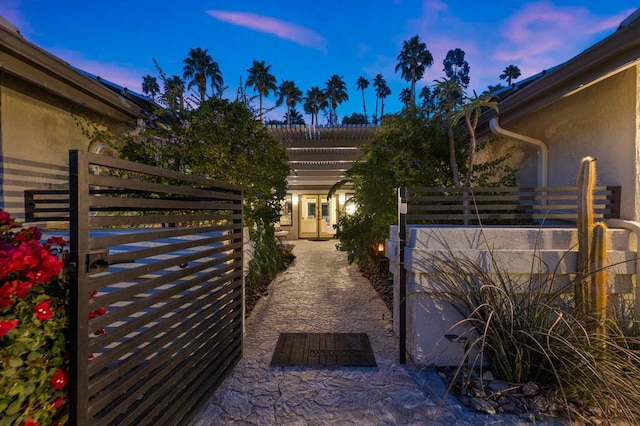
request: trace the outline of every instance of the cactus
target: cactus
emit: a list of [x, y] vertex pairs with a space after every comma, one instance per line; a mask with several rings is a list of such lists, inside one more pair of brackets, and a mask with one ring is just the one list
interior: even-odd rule
[[591, 286], [590, 290], [592, 297], [591, 304], [591, 308], [594, 315], [595, 329], [596, 333], [604, 337], [606, 333], [605, 325], [607, 305], [607, 228], [605, 224], [598, 222], [593, 226], [593, 235], [590, 266], [591, 272]]
[[607, 226], [600, 222], [594, 224], [593, 195], [596, 179], [595, 163], [596, 159], [591, 157], [586, 157], [582, 159], [578, 179], [578, 199], [577, 218], [578, 240], [578, 276], [575, 287], [575, 299], [576, 307], [586, 314], [593, 317], [593, 321], [588, 324], [588, 328], [604, 336], [605, 331], [604, 324], [606, 318], [607, 302]]
[[575, 286], [575, 299], [576, 307], [582, 310], [586, 313], [590, 311], [589, 303], [590, 299], [589, 291], [590, 287], [588, 278], [590, 270], [590, 265], [589, 258], [591, 250], [592, 233], [593, 225], [593, 191], [596, 179], [595, 172], [595, 159], [591, 157], [586, 157], [582, 159], [577, 184], [578, 197], [577, 214], [578, 246], [578, 269], [579, 276]]

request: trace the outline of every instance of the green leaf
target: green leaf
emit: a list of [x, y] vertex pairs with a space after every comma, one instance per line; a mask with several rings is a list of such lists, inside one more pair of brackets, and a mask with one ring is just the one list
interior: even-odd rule
[[18, 398], [12, 402], [8, 407], [5, 413], [10, 416], [17, 414], [18, 414], [23, 407], [23, 399], [19, 398]]
[[12, 367], [17, 367], [15, 368], [22, 366], [24, 363], [21, 357], [11, 357], [9, 360], [9, 365]]

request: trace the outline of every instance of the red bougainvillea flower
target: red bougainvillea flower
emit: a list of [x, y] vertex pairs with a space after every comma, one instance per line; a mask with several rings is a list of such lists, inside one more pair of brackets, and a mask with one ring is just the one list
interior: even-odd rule
[[50, 308], [51, 300], [46, 300], [41, 302], [34, 306], [34, 314], [37, 319], [41, 321], [45, 321], [53, 316], [53, 314]]
[[14, 320], [2, 321], [0, 321], [0, 337], [5, 336], [7, 333], [18, 325], [18, 321], [19, 320], [15, 319]]
[[61, 247], [64, 247], [68, 242], [68, 241], [61, 237], [49, 237], [46, 242], [49, 244], [53, 245], [57, 245]]
[[52, 408], [57, 409], [59, 409], [64, 403], [64, 399], [63, 397], [59, 397], [50, 404]]
[[42, 233], [40, 229], [36, 227], [30, 227], [22, 229], [15, 234], [14, 239], [15, 242], [19, 243], [27, 241], [39, 241], [41, 239]]
[[26, 297], [28, 292], [32, 289], [32, 284], [31, 282], [21, 281], [17, 281], [15, 285], [15, 296], [20, 299], [22, 299]]
[[6, 282], [0, 286], [0, 298], [8, 298], [12, 296], [16, 288], [16, 281], [10, 281]]
[[11, 218], [10, 214], [9, 213], [2, 210], [0, 210], [0, 228], [5, 226], [7, 230], [13, 228], [15, 225], [15, 220]]
[[30, 417], [25, 421], [24, 426], [39, 426], [37, 422], [35, 421]]
[[106, 308], [104, 307], [100, 307], [94, 311], [98, 316], [106, 314], [108, 312]]
[[54, 373], [52, 378], [50, 382], [53, 389], [60, 389], [67, 385], [68, 380], [67, 373], [60, 369], [59, 369], [54, 372]]

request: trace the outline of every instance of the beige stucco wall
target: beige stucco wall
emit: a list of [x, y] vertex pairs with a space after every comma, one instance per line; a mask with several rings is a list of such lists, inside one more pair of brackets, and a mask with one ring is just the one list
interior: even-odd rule
[[638, 126], [638, 106], [637, 101], [639, 76], [637, 67], [633, 67], [567, 97], [561, 98], [557, 101], [516, 121], [502, 124], [504, 128], [545, 142], [549, 148], [549, 185], [575, 185], [581, 158], [588, 155], [597, 157], [598, 185], [620, 185], [622, 189], [623, 202], [621, 214], [624, 219], [640, 220], [640, 211], [638, 207], [638, 148], [637, 144]]
[[0, 152], [2, 156], [2, 191], [0, 195], [0, 207], [8, 211], [19, 219], [23, 218], [23, 190], [28, 189], [41, 189], [58, 187], [67, 183], [68, 151], [72, 149], [87, 150], [91, 141], [78, 123], [87, 128], [87, 119], [106, 128], [116, 129], [120, 124], [56, 97], [39, 88], [31, 86], [14, 77], [0, 73]]

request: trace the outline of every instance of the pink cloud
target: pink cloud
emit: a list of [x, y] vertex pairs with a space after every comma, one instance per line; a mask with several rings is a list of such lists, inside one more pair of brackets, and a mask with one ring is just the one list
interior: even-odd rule
[[274, 35], [280, 38], [291, 41], [306, 47], [314, 48], [326, 53], [327, 46], [327, 42], [325, 38], [311, 30], [291, 23], [268, 17], [248, 13], [214, 10], [208, 10], [206, 13], [219, 20], [258, 31]]
[[631, 11], [625, 11], [613, 16], [602, 17], [594, 15], [585, 7], [560, 7], [546, 1], [541, 1], [527, 4], [505, 22], [503, 34], [503, 42], [499, 44], [493, 56], [495, 60], [505, 63], [518, 63], [525, 76], [525, 70], [531, 70], [535, 73], [569, 59], [577, 53], [575, 49], [603, 32], [615, 30], [618, 25]]

